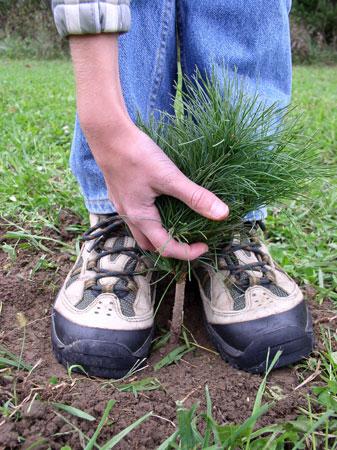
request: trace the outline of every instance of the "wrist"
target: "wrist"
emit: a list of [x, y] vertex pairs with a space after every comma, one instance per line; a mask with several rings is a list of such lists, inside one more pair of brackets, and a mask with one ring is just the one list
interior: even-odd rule
[[115, 112], [108, 115], [105, 111], [103, 117], [96, 118], [92, 116], [84, 122], [81, 121], [81, 117], [79, 116], [81, 127], [86, 138], [97, 163], [103, 172], [111, 170], [112, 166], [117, 166], [124, 160], [132, 146], [133, 137], [138, 130], [129, 117], [122, 114], [117, 116]]
[[87, 98], [82, 103], [80, 99], [77, 100], [77, 112], [82, 129], [87, 137], [99, 134], [102, 138], [106, 135], [114, 135], [122, 130], [127, 129], [133, 125], [124, 105], [119, 105], [113, 102], [109, 102], [106, 97], [101, 100], [91, 100]]

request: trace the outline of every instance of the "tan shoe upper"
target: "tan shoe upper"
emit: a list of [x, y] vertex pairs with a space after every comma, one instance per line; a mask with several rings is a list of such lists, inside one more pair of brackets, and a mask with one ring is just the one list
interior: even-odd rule
[[215, 270], [208, 265], [200, 263], [195, 269], [195, 274], [198, 281], [207, 321], [213, 324], [226, 324], [244, 322], [269, 316], [275, 314], [281, 313], [293, 308], [303, 300], [303, 296], [297, 284], [282, 270], [274, 263], [266, 246], [254, 239], [248, 243], [243, 244], [235, 239], [230, 249], [229, 247], [218, 260], [219, 270]]
[[[136, 248], [136, 241], [126, 233], [123, 225], [112, 231], [93, 239], [93, 235], [99, 234], [104, 230], [105, 224], [98, 228], [88, 235], [89, 239], [84, 244], [75, 264], [66, 279], [58, 295], [54, 308], [67, 319], [79, 325], [114, 330], [127, 330], [146, 329], [153, 326], [153, 308], [150, 285], [151, 272], [148, 268], [148, 264]], [[107, 216], [90, 215], [91, 227], [96, 227], [98, 222], [107, 218]]]

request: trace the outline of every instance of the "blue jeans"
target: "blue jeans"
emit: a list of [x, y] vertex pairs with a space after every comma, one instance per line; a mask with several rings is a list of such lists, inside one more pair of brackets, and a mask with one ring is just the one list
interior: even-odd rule
[[[176, 29], [179, 37], [181, 67], [184, 75], [192, 75], [196, 66], [203, 72], [207, 71], [213, 66], [221, 68], [225, 65], [231, 71], [237, 70], [240, 75], [244, 76], [253, 89], [257, 89], [267, 102], [274, 103], [289, 104], [291, 92], [291, 57], [289, 23], [288, 16], [292, 0], [135, 0], [132, 4], [132, 24], [131, 31], [120, 37], [120, 75], [125, 101], [131, 118], [135, 120], [138, 111], [145, 121], [159, 109], [173, 113], [172, 96], [174, 92], [174, 84], [177, 79], [177, 48]], [[108, 198], [106, 185], [102, 174], [94, 159], [77, 119], [70, 160], [71, 168], [78, 181], [85, 200], [86, 207], [92, 213], [103, 214], [116, 211]], [[251, 213], [247, 216], [248, 220], [264, 219], [266, 212], [262, 209]]]

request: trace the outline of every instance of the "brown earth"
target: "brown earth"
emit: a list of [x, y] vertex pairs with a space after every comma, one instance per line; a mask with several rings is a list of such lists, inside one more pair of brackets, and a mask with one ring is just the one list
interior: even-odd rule
[[[88, 379], [78, 374], [69, 377], [64, 368], [53, 358], [50, 339], [50, 318], [51, 306], [58, 289], [72, 264], [72, 257], [65, 252], [56, 252], [45, 257], [56, 267], [32, 272], [42, 256], [36, 250], [22, 248], [17, 251], [17, 257], [14, 262], [4, 253], [0, 254], [0, 287], [2, 307], [0, 318], [0, 344], [19, 356], [23, 347], [23, 360], [32, 365], [39, 363], [31, 373], [5, 369], [0, 372], [0, 401], [1, 405], [15, 394], [19, 412], [10, 418], [2, 418], [0, 409], [0, 449], [27, 448], [41, 438], [41, 444], [33, 447], [58, 449], [67, 444], [74, 450], [82, 448], [79, 436], [55, 411], [49, 402], [59, 402], [74, 406], [95, 416], [98, 420], [94, 423], [79, 419], [60, 411], [70, 421], [90, 437], [93, 433], [109, 399], [115, 399], [116, 403], [97, 443], [103, 443], [147, 412], [152, 411], [156, 414], [126, 437], [116, 448], [123, 449], [154, 449], [173, 432], [176, 415], [176, 401], [183, 400], [187, 408], [196, 402], [200, 402], [200, 410], [205, 407], [205, 385], [209, 386], [213, 407], [214, 417], [221, 423], [239, 423], [250, 415], [257, 390], [262, 380], [261, 376], [238, 371], [222, 361], [220, 357], [208, 351], [199, 349], [186, 355], [180, 362], [155, 372], [152, 366], [165, 355], [165, 349], [155, 350], [148, 362], [148, 367], [132, 377], [132, 380], [153, 376], [161, 382], [161, 389], [139, 393], [137, 397], [128, 392], [120, 392], [113, 383], [97, 379]], [[276, 406], [261, 419], [261, 425], [294, 419], [299, 406], [306, 405], [306, 394], [310, 388], [309, 384], [295, 391], [294, 389], [302, 380], [300, 375], [301, 369], [297, 367], [277, 370], [270, 375], [267, 391], [267, 397], [281, 397]], [[203, 328], [200, 303], [195, 286], [189, 285], [185, 313], [185, 323], [200, 345], [212, 349]], [[322, 347], [319, 327], [335, 314], [332, 305], [327, 301], [320, 305], [311, 298], [311, 307], [316, 325], [317, 347]], [[157, 320], [158, 326], [168, 329], [172, 294], [162, 304]], [[23, 345], [23, 329], [19, 325], [17, 313], [21, 312], [27, 320], [25, 340]], [[62, 239], [72, 239], [72, 235], [62, 230]], [[307, 289], [308, 296], [313, 297], [313, 289]]]

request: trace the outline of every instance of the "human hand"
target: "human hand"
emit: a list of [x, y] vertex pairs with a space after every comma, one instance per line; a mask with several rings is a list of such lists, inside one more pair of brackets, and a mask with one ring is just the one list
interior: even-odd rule
[[138, 244], [142, 249], [160, 252], [163, 256], [186, 260], [193, 260], [208, 250], [208, 246], [203, 243], [194, 243], [190, 245], [175, 241], [163, 227], [161, 221], [160, 216], [155, 204], [156, 197], [163, 195], [168, 195], [178, 198], [198, 213], [212, 220], [224, 220], [228, 214], [228, 207], [215, 195], [188, 179], [150, 138], [129, 121], [109, 136], [108, 132], [95, 133], [93, 137], [87, 131], [86, 135], [96, 159], [104, 175], [110, 198], [119, 214], [124, 218]]

